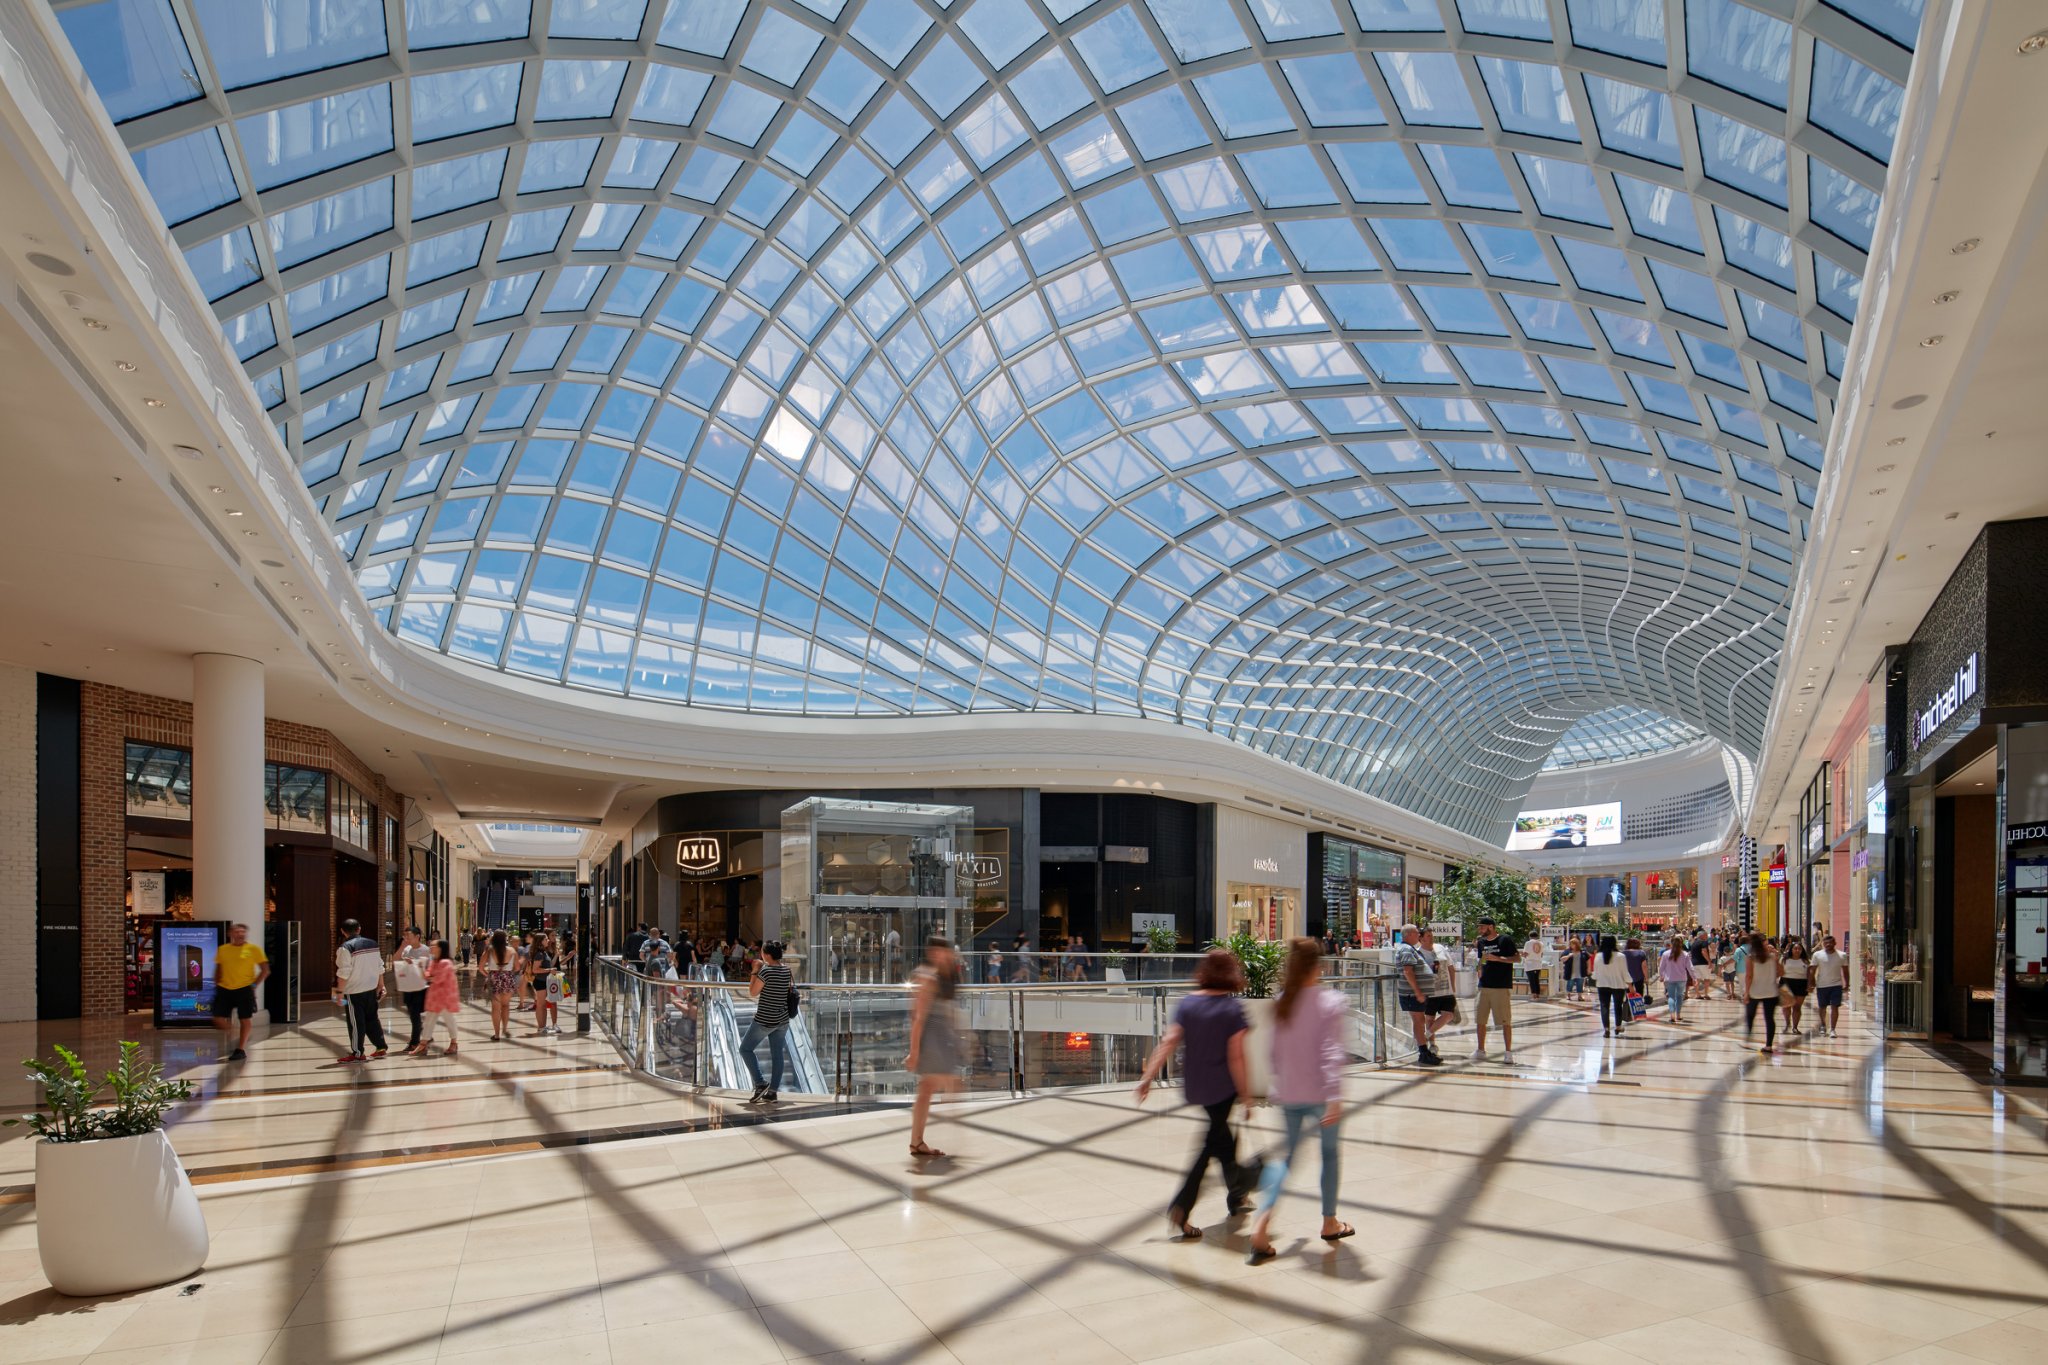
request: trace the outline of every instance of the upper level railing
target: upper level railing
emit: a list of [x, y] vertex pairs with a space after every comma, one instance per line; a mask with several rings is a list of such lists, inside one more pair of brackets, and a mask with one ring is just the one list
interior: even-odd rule
[[[1176, 968], [1169, 979], [1013, 981], [963, 985], [954, 1002], [965, 1088], [969, 1093], [1014, 1095], [1055, 1088], [1134, 1082], [1170, 1021], [1174, 1003], [1192, 987], [1186, 976], [1196, 957], [1178, 961], [1162, 955], [1146, 965]], [[737, 1049], [753, 1006], [745, 983], [648, 976], [610, 957], [593, 963], [593, 1017], [638, 1071], [667, 1082], [711, 1091], [744, 1088]], [[788, 1037], [795, 1075], [816, 1074], [828, 1093], [848, 1099], [895, 1096], [913, 1093], [918, 1079], [907, 1067], [914, 991], [906, 982], [800, 982], [801, 1009]], [[1394, 1010], [1394, 978], [1376, 963], [1338, 961], [1326, 979], [1327, 988], [1342, 992], [1350, 1004], [1353, 1056], [1380, 1064], [1412, 1057], [1413, 1047]], [[788, 1080], [782, 1089], [801, 1094], [798, 1081]], [[1255, 1027], [1263, 1010], [1253, 1001]], [[765, 1045], [759, 1063], [769, 1065]]]

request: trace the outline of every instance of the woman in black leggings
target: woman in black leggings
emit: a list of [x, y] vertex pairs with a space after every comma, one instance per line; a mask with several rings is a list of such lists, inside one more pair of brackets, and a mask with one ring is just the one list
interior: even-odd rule
[[1232, 1215], [1249, 1211], [1258, 1169], [1239, 1164], [1230, 1116], [1234, 1104], [1242, 1102], [1248, 1113], [1252, 1102], [1244, 1049], [1249, 1023], [1237, 994], [1245, 983], [1238, 959], [1226, 949], [1210, 949], [1196, 969], [1192, 990], [1177, 1002], [1171, 1024], [1148, 1061], [1134, 1094], [1142, 1105], [1155, 1078], [1175, 1050], [1185, 1042], [1183, 1069], [1185, 1102], [1203, 1107], [1208, 1123], [1190, 1169], [1167, 1211], [1172, 1234], [1180, 1240], [1197, 1240], [1202, 1233], [1190, 1220], [1208, 1164], [1213, 1160], [1220, 1166], [1226, 1186], [1227, 1208]]
[[1781, 967], [1778, 951], [1762, 934], [1753, 932], [1749, 938], [1749, 950], [1744, 972], [1745, 1037], [1753, 1037], [1756, 1013], [1762, 1009], [1765, 1024], [1765, 1042], [1759, 1053], [1767, 1055], [1774, 1050]]

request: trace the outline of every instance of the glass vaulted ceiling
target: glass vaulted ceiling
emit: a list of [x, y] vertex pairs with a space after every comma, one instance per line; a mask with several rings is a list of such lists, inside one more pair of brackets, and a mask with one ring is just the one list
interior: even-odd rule
[[1706, 738], [1699, 730], [1673, 718], [1628, 705], [1618, 705], [1582, 716], [1564, 732], [1543, 764], [1544, 772], [1632, 759], [1695, 744]]
[[1921, 0], [503, 0], [57, 0], [57, 14], [371, 601], [401, 639], [485, 667], [587, 689], [759, 712], [881, 716], [1023, 709], [1144, 715], [1210, 730], [1468, 831], [1490, 836], [1575, 718], [1626, 702], [1756, 752], [1919, 19]]

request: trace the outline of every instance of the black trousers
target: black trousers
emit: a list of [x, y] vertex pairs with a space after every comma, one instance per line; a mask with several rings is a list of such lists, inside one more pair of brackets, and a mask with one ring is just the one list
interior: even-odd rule
[[1778, 1001], [1775, 997], [1745, 999], [1745, 1036], [1753, 1034], [1757, 1011], [1761, 1008], [1764, 1017], [1766, 1046], [1773, 1046], [1775, 1042], [1776, 1020]]
[[1624, 988], [1614, 988], [1602, 986], [1598, 989], [1600, 1017], [1604, 1028], [1609, 1026], [1611, 1009], [1613, 1027], [1619, 1030], [1629, 1022], [1628, 991]]
[[411, 1033], [408, 1048], [418, 1046], [421, 1041], [426, 988], [401, 992], [403, 1004], [409, 1018]]
[[387, 1045], [378, 1010], [378, 997], [375, 990], [350, 994], [346, 997], [354, 1024], [355, 1045], [358, 1052], [365, 1051], [365, 1040], [375, 1050], [386, 1050]]
[[1252, 1191], [1252, 1178], [1237, 1160], [1236, 1137], [1229, 1121], [1235, 1099], [1203, 1105], [1207, 1118], [1207, 1127], [1190, 1169], [1171, 1206], [1184, 1218], [1193, 1210], [1209, 1163], [1213, 1159], [1220, 1165], [1232, 1203], [1249, 1198]]

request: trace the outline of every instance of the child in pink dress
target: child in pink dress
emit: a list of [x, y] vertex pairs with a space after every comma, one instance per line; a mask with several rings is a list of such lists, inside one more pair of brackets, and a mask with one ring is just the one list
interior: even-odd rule
[[443, 1055], [453, 1056], [458, 1054], [458, 1034], [457, 1021], [461, 1006], [454, 963], [451, 959], [448, 941], [439, 937], [434, 944], [434, 958], [428, 970], [424, 1013], [427, 1025], [425, 1041], [430, 1044], [439, 1029], [445, 1028], [449, 1037]]

